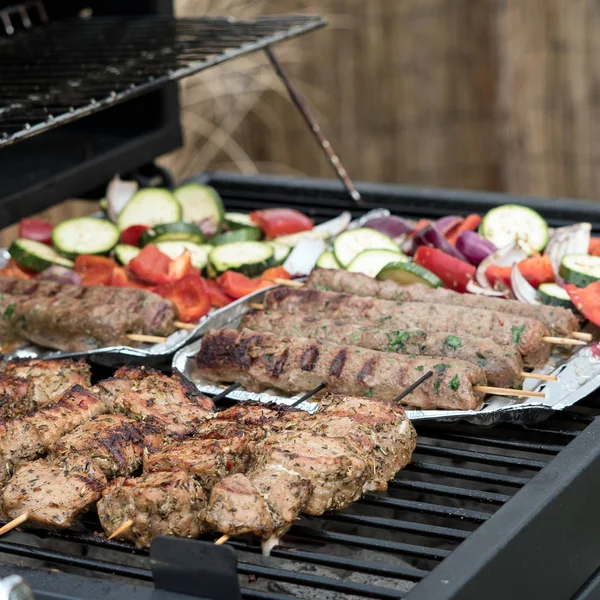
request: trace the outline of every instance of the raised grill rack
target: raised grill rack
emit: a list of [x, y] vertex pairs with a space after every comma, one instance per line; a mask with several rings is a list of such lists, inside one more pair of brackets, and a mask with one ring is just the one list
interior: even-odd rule
[[[303, 517], [284, 539], [284, 546], [276, 548], [269, 559], [262, 558], [258, 542], [237, 538], [227, 543], [236, 550], [242, 597], [270, 600], [290, 600], [295, 597], [319, 597], [319, 592], [336, 592], [340, 597], [421, 600], [427, 598], [569, 598], [597, 566], [598, 546], [581, 560], [583, 533], [596, 530], [600, 516], [592, 522], [573, 513], [556, 522], [557, 511], [583, 510], [598, 499], [598, 490], [585, 490], [580, 479], [586, 470], [598, 471], [600, 449], [594, 442], [600, 432], [600, 397], [594, 397], [575, 407], [554, 415], [548, 421], [528, 428], [506, 425], [486, 430], [466, 424], [418, 424], [419, 443], [412, 463], [391, 483], [389, 493], [371, 493], [345, 511], [319, 517]], [[4, 561], [18, 557], [43, 561], [45, 566], [126, 583], [122, 585], [85, 579], [86, 598], [93, 597], [94, 586], [111, 587], [111, 599], [131, 598], [131, 586], [148, 585], [155, 579], [147, 551], [134, 550], [130, 545], [97, 537], [99, 525], [92, 516], [84, 521], [84, 531], [11, 533], [0, 541]], [[539, 554], [544, 537], [564, 543], [559, 552]], [[565, 555], [577, 551], [578, 561], [567, 570], [561, 568]], [[41, 572], [23, 572], [34, 588]], [[54, 574], [55, 585], [64, 591], [64, 575]], [[0, 576], [16, 569], [0, 565]], [[202, 595], [202, 590], [189, 589], [190, 594]]]
[[134, 17], [99, 17], [61, 20], [18, 32], [11, 36], [0, 36], [0, 148], [153, 90], [159, 89], [167, 83], [201, 71], [209, 67], [326, 25], [323, 17], [302, 15], [281, 17], [263, 17], [253, 21], [238, 21], [227, 18], [177, 19], [156, 16]]

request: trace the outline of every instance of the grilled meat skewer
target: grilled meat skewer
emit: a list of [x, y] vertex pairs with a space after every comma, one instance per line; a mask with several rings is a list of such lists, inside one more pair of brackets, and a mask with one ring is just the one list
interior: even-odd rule
[[324, 382], [331, 392], [359, 396], [370, 396], [391, 401], [421, 373], [433, 370], [435, 375], [414, 391], [408, 398], [407, 404], [424, 409], [474, 410], [481, 405], [483, 394], [472, 389], [474, 385], [486, 385], [485, 373], [481, 368], [463, 361], [449, 361], [426, 357], [411, 358], [357, 347], [347, 347], [300, 338], [278, 337], [271, 334], [248, 331], [212, 330], [205, 335], [196, 358], [196, 367], [199, 375], [209, 381], [224, 382], [239, 381], [247, 390], [256, 391], [274, 388], [293, 393], [310, 390]]
[[[250, 532], [271, 543], [291, 526], [301, 511], [310, 510], [317, 514], [333, 506], [342, 507], [360, 494], [360, 490], [386, 489], [388, 481], [409, 461], [416, 442], [414, 429], [400, 407], [374, 399], [328, 396], [321, 404], [320, 412], [313, 416], [280, 407], [247, 402], [222, 412], [207, 422], [198, 433], [204, 439], [217, 435], [233, 434], [238, 424], [247, 437], [247, 450], [251, 455], [250, 461], [242, 461], [253, 466], [245, 475], [239, 472], [227, 476], [215, 484], [208, 500], [200, 491], [189, 471], [197, 472], [190, 463], [178, 461], [174, 452], [171, 463], [162, 461], [162, 467], [175, 469], [168, 471], [154, 471], [136, 479], [116, 480], [104, 493], [98, 504], [98, 512], [105, 531], [110, 534], [130, 518], [134, 525], [120, 536], [146, 547], [154, 535], [169, 534], [193, 537], [212, 528], [232, 535]], [[166, 506], [161, 488], [169, 478], [166, 473], [173, 475], [176, 499]], [[187, 506], [202, 507], [202, 512], [185, 518], [177, 511], [185, 511]], [[291, 460], [300, 464], [289, 469]], [[151, 468], [159, 465], [153, 461]]]
[[314, 269], [307, 282], [308, 286], [315, 289], [348, 294], [365, 297], [371, 297], [398, 302], [419, 302], [432, 303], [446, 306], [450, 305], [490, 310], [538, 320], [545, 324], [554, 336], [569, 336], [571, 332], [579, 330], [579, 322], [572, 312], [566, 308], [540, 305], [530, 305], [514, 300], [459, 293], [451, 290], [440, 288], [433, 289], [425, 285], [417, 284], [402, 286], [393, 281], [379, 281], [363, 274], [331, 269]]
[[405, 355], [426, 356], [436, 356], [467, 361], [484, 369], [489, 386], [512, 387], [522, 384], [521, 372], [523, 368], [521, 356], [514, 346], [503, 346], [488, 340], [467, 335], [456, 335], [446, 332], [427, 332], [419, 329], [405, 330], [395, 330], [388, 327], [387, 322], [363, 325], [335, 319], [322, 319], [318, 316], [306, 316], [299, 314], [287, 314], [269, 311], [251, 311], [243, 316], [240, 327], [260, 332], [274, 333], [280, 336], [296, 336], [344, 345], [355, 346], [386, 352], [394, 352]]
[[491, 340], [502, 345], [516, 345], [523, 358], [525, 366], [536, 367], [544, 365], [550, 356], [551, 346], [542, 340], [551, 333], [545, 325], [535, 320], [498, 312], [453, 306], [446, 306], [424, 303], [403, 303], [321, 291], [309, 288], [300, 289], [280, 288], [266, 293], [265, 304], [267, 308], [294, 314], [318, 314], [324, 317], [368, 322], [376, 324], [386, 323], [387, 327], [400, 330], [409, 329], [422, 329], [426, 331], [448, 331]]
[[90, 369], [85, 361], [58, 360], [18, 359], [6, 363], [0, 372], [0, 418], [5, 419], [13, 418], [19, 415], [29, 413], [48, 404], [58, 398], [74, 385], [90, 386]]

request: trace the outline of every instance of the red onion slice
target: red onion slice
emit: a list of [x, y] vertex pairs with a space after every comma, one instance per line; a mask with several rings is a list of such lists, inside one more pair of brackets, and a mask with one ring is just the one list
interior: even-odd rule
[[117, 174], [108, 185], [106, 193], [107, 209], [107, 213], [110, 220], [115, 224], [118, 216], [128, 202], [138, 190], [138, 183], [134, 181], [123, 181]]
[[466, 286], [466, 291], [472, 294], [481, 295], [491, 297], [495, 297], [504, 298], [508, 297], [508, 293], [490, 288], [485, 288], [480, 286], [471, 279]]
[[497, 250], [494, 244], [484, 238], [474, 231], [462, 231], [457, 238], [455, 246], [473, 265], [477, 266], [486, 258]]
[[393, 239], [397, 238], [412, 231], [414, 227], [414, 224], [408, 220], [398, 216], [391, 215], [368, 220], [363, 226], [380, 232], [388, 236]]
[[521, 241], [516, 241], [502, 248], [491, 254], [482, 261], [477, 268], [475, 278], [478, 284], [482, 287], [488, 289], [493, 289], [486, 275], [487, 268], [494, 265], [504, 267], [511, 266], [524, 260], [531, 253], [527, 250], [527, 246]]
[[413, 237], [415, 246], [419, 246], [424, 245], [430, 247], [436, 248], [451, 256], [468, 263], [469, 262], [464, 255], [448, 242], [448, 241], [435, 225], [431, 224], [418, 231]]
[[565, 255], [575, 253], [587, 254], [590, 242], [591, 228], [591, 223], [579, 223], [571, 226], [559, 228], [552, 231], [550, 239], [546, 247], [545, 252], [549, 257], [555, 276], [559, 279], [559, 271], [561, 260]]
[[78, 273], [69, 268], [57, 265], [53, 265], [40, 273], [36, 278], [43, 280], [49, 280], [64, 284], [81, 285], [81, 279]]
[[464, 221], [463, 217], [451, 215], [452, 216], [446, 216], [439, 219], [437, 221], [435, 224], [437, 228], [444, 236], [448, 234], [448, 232], [459, 225]]

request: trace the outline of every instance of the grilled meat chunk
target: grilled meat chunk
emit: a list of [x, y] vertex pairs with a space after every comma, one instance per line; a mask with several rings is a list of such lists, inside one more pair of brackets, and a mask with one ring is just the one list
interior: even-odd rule
[[391, 400], [424, 373], [432, 369], [434, 375], [406, 397], [406, 404], [424, 409], [472, 410], [480, 406], [484, 394], [473, 390], [474, 385], [486, 385], [485, 373], [478, 367], [462, 361], [443, 362], [439, 359], [423, 357], [413, 359], [393, 354], [359, 348], [320, 343], [300, 338], [279, 338], [271, 334], [229, 330], [212, 330], [205, 335], [196, 358], [196, 367], [200, 376], [211, 381], [240, 382], [248, 389], [257, 391], [274, 388], [293, 393], [310, 390], [325, 382], [330, 392]]
[[62, 436], [97, 415], [106, 412], [106, 405], [91, 393], [76, 384], [57, 401], [37, 411], [23, 417], [7, 421], [0, 422], [0, 455], [3, 466], [0, 476], [0, 483], [4, 482], [12, 473], [15, 467], [25, 461], [37, 458], [46, 452], [48, 448]]
[[261, 332], [273, 333], [282, 336], [296, 336], [339, 344], [345, 346], [357, 346], [385, 352], [394, 352], [405, 355], [446, 357], [476, 364], [484, 370], [489, 385], [501, 387], [512, 387], [522, 384], [522, 375], [523, 365], [521, 357], [515, 346], [500, 345], [488, 340], [467, 335], [458, 336], [447, 332], [427, 332], [423, 330], [395, 330], [388, 327], [387, 321], [365, 325], [342, 320], [330, 319], [322, 319], [318, 316], [309, 316], [256, 310], [245, 314], [239, 327]]
[[579, 323], [572, 311], [564, 308], [540, 305], [530, 305], [514, 300], [458, 293], [452, 290], [437, 288], [433, 289], [421, 284], [402, 286], [393, 281], [380, 281], [359, 273], [351, 273], [342, 270], [316, 269], [311, 274], [307, 282], [308, 286], [317, 289], [350, 294], [365, 297], [371, 297], [398, 302], [421, 302], [483, 309], [507, 313], [540, 321], [546, 325], [554, 336], [569, 336], [571, 332], [579, 330]]
[[191, 434], [215, 409], [211, 400], [199, 392], [194, 385], [177, 372], [170, 377], [156, 370], [132, 367], [122, 367], [116, 372], [114, 377], [102, 381], [96, 386], [101, 396], [111, 408], [109, 412], [119, 412], [138, 419], [151, 419], [168, 434], [179, 436]]
[[0, 418], [13, 418], [18, 415], [27, 413], [46, 405], [61, 395], [74, 385], [90, 386], [90, 372], [89, 365], [84, 361], [58, 360], [18, 359], [9, 362], [4, 365], [0, 374]]
[[147, 473], [141, 477], [130, 479], [119, 478], [113, 481], [103, 493], [102, 498], [97, 505], [99, 518], [105, 532], [110, 535], [127, 519], [133, 519], [133, 525], [122, 534], [120, 538], [132, 541], [139, 547], [148, 547], [154, 536], [167, 535], [190, 538], [195, 538], [207, 531], [205, 516], [207, 497], [199, 483], [192, 477], [182, 471]]
[[402, 408], [396, 404], [372, 398], [351, 397], [335, 395], [327, 395], [319, 404], [319, 412], [306, 422], [314, 432], [328, 436], [345, 438], [361, 445], [364, 453], [373, 445], [371, 452], [373, 459], [369, 465], [372, 470], [365, 484], [365, 491], [386, 490], [389, 482], [396, 474], [409, 463], [417, 441], [416, 431]]
[[551, 333], [543, 323], [536, 320], [504, 313], [459, 306], [448, 306], [418, 302], [404, 303], [321, 291], [309, 288], [298, 289], [280, 288], [266, 293], [265, 302], [267, 308], [294, 314], [303, 314], [310, 312], [328, 318], [358, 320], [374, 323], [381, 323], [386, 318], [386, 326], [393, 330], [420, 329], [427, 331], [445, 331], [454, 332], [458, 336], [466, 334], [476, 337], [490, 339], [499, 344], [506, 345], [515, 344], [523, 357], [524, 364], [529, 367], [539, 367], [546, 363], [552, 348], [541, 339]]
[[19, 467], [3, 490], [3, 508], [8, 518], [12, 519], [26, 513], [30, 522], [49, 527], [67, 528], [73, 524], [77, 516], [89, 508], [91, 504], [99, 499], [107, 481], [101, 469], [89, 458], [76, 456], [60, 459], [48, 458], [25, 463]]
[[87, 456], [105, 475], [109, 479], [122, 475], [130, 474], [140, 466], [142, 461], [142, 446], [143, 436], [138, 422], [120, 415], [102, 415], [80, 427], [63, 437], [49, 448], [49, 452], [56, 457]]

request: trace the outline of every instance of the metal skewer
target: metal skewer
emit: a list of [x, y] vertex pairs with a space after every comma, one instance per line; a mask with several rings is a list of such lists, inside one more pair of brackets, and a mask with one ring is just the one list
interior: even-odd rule
[[326, 387], [326, 383], [321, 383], [316, 387], [312, 390], [306, 393], [297, 400], [292, 404], [291, 403], [290, 408], [294, 408], [302, 403]]
[[433, 371], [429, 371], [423, 375], [407, 388], [392, 401], [396, 403], [399, 402], [419, 386], [433, 375]]
[[362, 198], [341, 162], [339, 158], [334, 151], [329, 141], [323, 133], [318, 123], [312, 114], [307, 104], [298, 91], [285, 70], [279, 61], [275, 56], [269, 46], [266, 46], [265, 52], [275, 71], [284, 84], [293, 102], [299, 110], [320, 145], [326, 154], [328, 160], [335, 170], [338, 176], [344, 185], [348, 193], [357, 205], [362, 204]]

